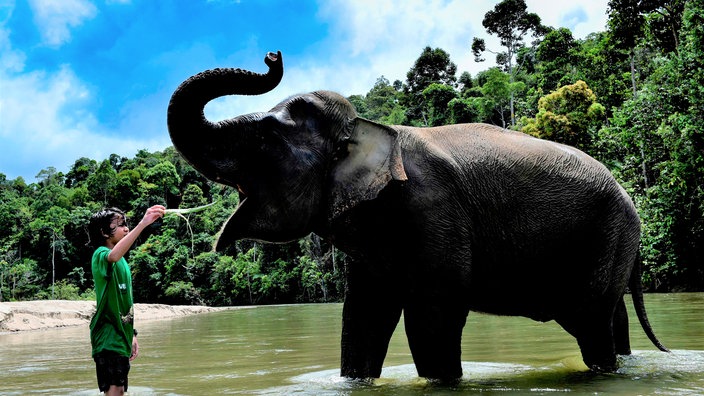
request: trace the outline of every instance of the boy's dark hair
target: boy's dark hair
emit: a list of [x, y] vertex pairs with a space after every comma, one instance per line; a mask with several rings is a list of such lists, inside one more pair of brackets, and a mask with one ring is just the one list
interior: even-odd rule
[[116, 230], [111, 226], [113, 219], [117, 216], [126, 221], [126, 214], [121, 210], [115, 207], [104, 209], [92, 215], [89, 222], [88, 226], [89, 240], [88, 245], [94, 248], [104, 246], [106, 238], [105, 235], [112, 236]]

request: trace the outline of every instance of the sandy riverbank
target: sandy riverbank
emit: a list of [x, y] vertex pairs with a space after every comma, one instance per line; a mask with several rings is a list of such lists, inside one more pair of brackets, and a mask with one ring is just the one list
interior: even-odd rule
[[[89, 323], [95, 311], [95, 301], [40, 300], [35, 301], [7, 302], [0, 302], [0, 332], [12, 332], [32, 330], [39, 330], [60, 327], [83, 325]], [[135, 318], [139, 321], [163, 319], [217, 311], [233, 308], [223, 307], [191, 306], [174, 306], [159, 304], [135, 304]]]

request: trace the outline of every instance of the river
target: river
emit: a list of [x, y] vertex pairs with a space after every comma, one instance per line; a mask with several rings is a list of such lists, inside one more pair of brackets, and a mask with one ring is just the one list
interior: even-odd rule
[[[657, 335], [674, 352], [667, 354], [654, 349], [642, 331], [628, 300], [634, 355], [621, 358], [621, 367], [616, 374], [595, 374], [585, 371], [576, 342], [554, 322], [540, 323], [517, 317], [499, 317], [470, 313], [463, 337], [463, 381], [453, 388], [435, 385], [417, 377], [401, 322], [392, 339], [381, 378], [372, 382], [349, 381], [339, 378], [341, 315], [341, 304], [270, 306], [224, 311], [166, 320], [138, 322], [141, 357], [133, 361], [128, 395], [211, 395], [222, 394], [379, 395], [472, 394], [550, 394], [566, 392], [575, 395], [687, 395], [704, 394], [704, 293], [676, 294], [648, 294], [645, 299], [651, 323]], [[91, 358], [87, 326], [0, 335], [0, 395], [50, 394], [55, 395], [98, 395], [93, 362]]]

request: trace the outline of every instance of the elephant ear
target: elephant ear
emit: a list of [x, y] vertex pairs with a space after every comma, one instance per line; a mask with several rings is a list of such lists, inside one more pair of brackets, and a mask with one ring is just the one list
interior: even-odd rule
[[371, 122], [365, 119], [357, 118], [346, 148], [342, 148], [341, 159], [337, 162], [332, 171], [331, 206], [330, 219], [333, 220], [346, 211], [354, 207], [362, 201], [374, 199], [385, 186], [392, 180], [406, 181], [407, 177], [403, 165], [397, 131], [389, 127]]

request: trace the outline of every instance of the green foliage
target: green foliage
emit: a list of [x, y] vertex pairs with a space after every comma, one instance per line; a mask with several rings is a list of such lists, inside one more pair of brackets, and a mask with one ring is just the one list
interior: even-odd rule
[[614, 164], [615, 173], [633, 193], [643, 222], [642, 255], [646, 270], [644, 278], [654, 290], [702, 290], [704, 286], [704, 195], [702, 188], [704, 181], [704, 103], [703, 96], [704, 77], [702, 57], [704, 53], [703, 3], [699, 1], [688, 1], [684, 9], [678, 49], [664, 62], [659, 62], [635, 97], [625, 102], [622, 107], [614, 112], [613, 124], [601, 132], [604, 143], [602, 154], [608, 163]]
[[426, 88], [422, 93], [426, 108], [427, 120], [427, 126], [438, 126], [450, 123], [452, 115], [451, 111], [448, 105], [450, 101], [457, 98], [458, 94], [453, 87], [443, 84], [433, 83]]
[[85, 297], [93, 297], [90, 293], [86, 294], [82, 294], [79, 287], [66, 279], [55, 282], [55, 286], [37, 292], [34, 297], [36, 299], [45, 299], [68, 300], [83, 300], [88, 299]]
[[580, 46], [573, 37], [571, 31], [565, 28], [550, 31], [539, 45], [536, 52], [538, 62], [538, 86], [542, 91], [549, 92], [556, 89], [561, 86], [570, 84], [577, 80], [575, 73], [575, 66], [577, 62], [577, 56]]
[[525, 125], [521, 128], [523, 132], [534, 136], [567, 144], [587, 152], [591, 152], [594, 137], [604, 121], [605, 110], [596, 100], [596, 96], [584, 81], [579, 80], [574, 84], [565, 86], [541, 98], [538, 103], [538, 113], [534, 119], [523, 118], [521, 122]]
[[518, 93], [522, 92], [525, 88], [525, 84], [520, 81], [512, 83], [509, 74], [503, 72], [498, 68], [492, 68], [483, 73], [482, 77], [485, 81], [481, 87], [481, 92], [483, 97], [477, 100], [480, 109], [480, 120], [505, 127], [511, 125], [511, 110], [512, 98]]
[[474, 98], [454, 98], [449, 101], [447, 105], [450, 113], [449, 118], [450, 116], [449, 124], [468, 123], [478, 122], [480, 119], [480, 111]]
[[203, 300], [200, 297], [198, 289], [194, 287], [193, 282], [175, 281], [169, 285], [165, 291], [166, 301], [171, 304], [186, 305], [192, 304], [195, 305], [199, 305], [203, 304]]
[[[409, 70], [404, 83], [380, 77], [366, 94], [349, 96], [361, 117], [386, 124], [426, 126], [465, 122], [485, 122], [508, 127], [514, 115], [526, 133], [578, 146], [605, 164], [634, 199], [643, 223], [641, 255], [645, 265], [644, 279], [653, 290], [704, 290], [704, 13], [702, 0], [610, 0], [608, 29], [577, 41], [568, 29], [545, 29], [537, 15], [527, 13], [523, 0], [504, 0], [484, 15], [487, 33], [499, 37], [503, 48], [498, 57], [501, 68], [490, 68], [473, 76], [464, 71], [457, 79], [457, 67], [442, 48], [425, 47]], [[161, 152], [139, 151], [132, 159], [113, 154], [105, 159], [78, 158], [66, 175], [50, 167], [39, 172], [33, 184], [19, 178], [10, 181], [0, 172], [0, 301], [42, 298], [53, 298], [93, 298], [86, 224], [92, 213], [108, 205], [128, 210], [129, 222], [138, 221], [148, 206], [159, 203], [171, 208], [186, 208], [216, 202], [203, 211], [181, 218], [171, 215], [144, 231], [127, 258], [132, 268], [136, 301], [212, 305], [260, 304], [342, 300], [346, 255], [315, 235], [282, 246], [241, 241], [224, 253], [211, 251], [219, 229], [239, 203], [238, 191], [206, 180], [170, 147]], [[486, 48], [480, 38], [471, 46], [480, 57]]]
[[[504, 66], [505, 70], [513, 75], [513, 59], [523, 45], [523, 40], [528, 33], [532, 32], [533, 36], [537, 37], [545, 33], [546, 28], [541, 23], [541, 19], [536, 13], [527, 13], [527, 6], [524, 0], [504, 0], [495, 5], [494, 9], [487, 12], [482, 22], [488, 33], [497, 36], [500, 40], [501, 45], [506, 51], [497, 53], [496, 58], [497, 64]], [[476, 61], [482, 61], [481, 56], [482, 52], [486, 50], [483, 39], [474, 37], [472, 48]]]
[[456, 82], [456, 76], [457, 66], [450, 59], [450, 55], [445, 51], [439, 48], [434, 49], [426, 46], [421, 54], [407, 74], [407, 79], [403, 89], [402, 102], [406, 108], [406, 113], [409, 120], [413, 124], [425, 126], [429, 125], [425, 112], [426, 107], [424, 101], [423, 92], [432, 84], [442, 84], [454, 87]]
[[[489, 51], [496, 54], [496, 63], [508, 74], [510, 87], [509, 92], [509, 115], [510, 125], [514, 127], [516, 118], [515, 113], [516, 96], [519, 89], [513, 86], [524, 66], [529, 66], [533, 69], [533, 64], [524, 64], [531, 58], [530, 54], [534, 51], [535, 43], [529, 49], [525, 46], [524, 41], [529, 33], [536, 39], [546, 34], [549, 29], [542, 25], [540, 17], [534, 13], [528, 13], [525, 0], [502, 0], [491, 10], [486, 13], [482, 22], [488, 33], [499, 38], [503, 51]], [[487, 50], [484, 40], [475, 36], [471, 48], [477, 62], [483, 61], [482, 54]], [[505, 127], [507, 123], [502, 115], [502, 123]], [[513, 59], [521, 60], [517, 65]]]

